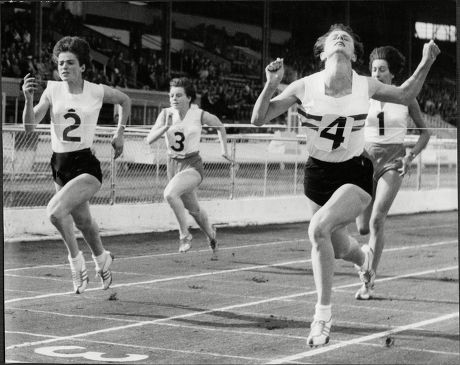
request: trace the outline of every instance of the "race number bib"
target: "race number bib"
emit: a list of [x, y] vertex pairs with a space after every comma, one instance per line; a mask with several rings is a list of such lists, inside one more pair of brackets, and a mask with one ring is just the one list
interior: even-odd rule
[[59, 121], [59, 122], [55, 124], [55, 129], [57, 137], [63, 142], [82, 142], [82, 136], [81, 113], [73, 108], [69, 108], [62, 116]]
[[331, 114], [327, 114], [322, 117], [321, 123], [318, 128], [318, 131], [313, 144], [317, 149], [327, 152], [330, 152], [337, 149], [347, 149], [352, 129], [354, 123], [354, 119], [350, 117], [345, 117]]
[[184, 149], [185, 147], [185, 136], [184, 132], [182, 128], [170, 128], [167, 133], [168, 142], [170, 149], [176, 153], [180, 154]]

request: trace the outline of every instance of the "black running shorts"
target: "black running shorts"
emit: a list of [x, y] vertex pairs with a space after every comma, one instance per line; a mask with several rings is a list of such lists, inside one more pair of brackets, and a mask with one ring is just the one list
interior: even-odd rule
[[82, 174], [87, 173], [97, 178], [102, 184], [102, 173], [99, 160], [95, 157], [89, 148], [81, 150], [62, 153], [53, 152], [50, 163], [54, 180], [58, 185], [63, 186], [72, 179]]
[[362, 155], [346, 161], [337, 163], [333, 162], [327, 162], [311, 157], [306, 161], [304, 180], [304, 192], [306, 196], [317, 204], [323, 206], [330, 198], [337, 189], [343, 185], [348, 184], [357, 185], [368, 193], [371, 197], [373, 193], [373, 166], [371, 160]]

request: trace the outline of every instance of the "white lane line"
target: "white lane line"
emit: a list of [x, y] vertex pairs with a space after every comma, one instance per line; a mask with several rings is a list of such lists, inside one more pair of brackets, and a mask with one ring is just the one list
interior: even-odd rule
[[[278, 245], [282, 245], [290, 243], [307, 242], [307, 239], [300, 239], [280, 241], [275, 241], [256, 244], [243, 245], [235, 246], [219, 246], [219, 251], [252, 248], [266, 246]], [[173, 256], [183, 256], [183, 253], [173, 252], [168, 252], [168, 253], [145, 255], [133, 256], [120, 257], [116, 257], [116, 261], [123, 261], [135, 259], [150, 258], [162, 257]], [[65, 264], [43, 265], [18, 268], [5, 269], [4, 272], [18, 271], [31, 269], [54, 268], [63, 267], [67, 268], [69, 264]], [[204, 252], [209, 253], [210, 252], [209, 247], [205, 249], [193, 250], [187, 252], [187, 254], [200, 253]], [[85, 262], [88, 264], [94, 264], [93, 260], [89, 260]]]
[[[170, 277], [138, 282], [132, 282], [112, 285], [111, 288], [125, 287], [171, 281], [180, 280], [184, 280], [199, 277], [203, 277], [251, 270], [263, 268], [306, 263], [311, 262], [311, 258], [306, 260], [300, 260], [284, 262], [275, 264], [257, 265], [234, 269], [220, 270], [202, 273]], [[383, 250], [386, 252], [390, 251], [390, 252], [424, 248], [427, 247], [432, 247], [454, 243], [458, 243], [458, 240], [450, 240], [448, 241], [443, 241], [426, 244], [392, 248]], [[37, 295], [39, 296], [25, 297], [5, 300], [4, 303], [10, 303], [38, 299], [68, 295], [76, 295], [72, 290], [68, 292], [52, 293]], [[85, 291], [88, 292], [99, 290], [101, 288], [90, 288]], [[378, 279], [382, 281], [387, 279]]]
[[397, 327], [393, 329], [381, 332], [375, 333], [374, 334], [360, 337], [334, 344], [312, 350], [299, 353], [281, 358], [275, 359], [266, 364], [282, 364], [288, 361], [295, 361], [301, 359], [310, 357], [352, 345], [354, 345], [380, 338], [393, 334], [437, 323], [451, 319], [459, 316], [458, 312], [451, 313], [441, 316], [418, 322], [416, 322], [406, 325]]
[[[51, 339], [33, 342], [27, 342], [20, 344], [12, 345], [6, 348], [8, 350], [12, 349], [49, 343], [60, 341], [71, 340], [88, 336], [117, 331], [126, 330], [131, 328], [135, 328], [173, 320], [193, 317], [206, 314], [231, 310], [238, 308], [242, 308], [292, 298], [316, 294], [316, 290], [312, 291], [304, 292], [259, 300], [251, 302], [241, 303], [223, 307], [184, 314], [154, 320], [137, 322], [136, 323], [113, 327], [66, 336], [55, 339]], [[395, 276], [391, 280], [397, 280], [401, 278], [431, 274], [433, 273], [458, 269], [458, 266], [452, 266], [443, 268], [429, 270], [401, 275]], [[340, 288], [355, 286], [361, 286], [360, 282], [356, 283], [337, 286]]]
[[[261, 247], [265, 246], [282, 245], [290, 243], [308, 242], [308, 239], [296, 239], [294, 240], [276, 241], [256, 244], [233, 246], [228, 247], [224, 246], [219, 247], [219, 251], [241, 249]], [[116, 257], [116, 262], [135, 259], [150, 258], [173, 256], [180, 256], [184, 254], [176, 252], [147, 255]], [[434, 243], [430, 243], [426, 244], [401, 247], [386, 249], [384, 251], [404, 250], [406, 249], [427, 247], [454, 243], [458, 243], [458, 240], [450, 240]], [[69, 264], [64, 264], [42, 265], [17, 268], [5, 269], [4, 272], [9, 272], [34, 269], [53, 268], [67, 268]], [[206, 249], [194, 250], [188, 252], [187, 254], [200, 253], [209, 253], [209, 249], [207, 247]], [[87, 260], [86, 264], [94, 264], [93, 260]]]
[[23, 278], [34, 279], [52, 281], [66, 282], [70, 282], [72, 280], [61, 279], [53, 277], [47, 276], [39, 276], [23, 275], [19, 275], [15, 274], [5, 273], [4, 276], [10, 277]]
[[[156, 279], [146, 281], [136, 282], [132, 282], [121, 284], [116, 284], [111, 286], [110, 288], [115, 289], [115, 288], [126, 287], [164, 282], [179, 280], [184, 280], [192, 278], [201, 277], [231, 273], [260, 269], [261, 268], [282, 266], [306, 263], [311, 261], [311, 259], [303, 260], [288, 261], [279, 263], [261, 265], [257, 265], [246, 267], [234, 269], [220, 270], [201, 273]], [[28, 300], [40, 299], [45, 298], [62, 296], [71, 294], [76, 295], [73, 291], [71, 292], [52, 293], [29, 297], [17, 298], [3, 301], [5, 304], [8, 303], [18, 302]], [[92, 288], [85, 291], [86, 292], [101, 290], [100, 288]]]
[[59, 338], [59, 336], [48, 335], [42, 334], [32, 333], [20, 331], [11, 331], [5, 330], [5, 334], [16, 334], [28, 336], [35, 337], [53, 338]]
[[[181, 353], [199, 355], [206, 355], [214, 357], [219, 357], [239, 359], [257, 361], [266, 361], [266, 359], [251, 357], [232, 355], [222, 354], [210, 352], [198, 351], [182, 350], [160, 347], [144, 346], [132, 344], [120, 343], [104, 341], [84, 339], [75, 339], [83, 342], [95, 343], [100, 344], [104, 344], [117, 347], [124, 347], [133, 348], [151, 351], [163, 351]], [[44, 335], [22, 332], [5, 331], [5, 333], [14, 334], [19, 334], [32, 336], [39, 337], [51, 337], [55, 338], [55, 336]]]
[[266, 359], [244, 356], [232, 355], [210, 352], [201, 351], [181, 350], [170, 348], [161, 347], [145, 346], [128, 344], [124, 343], [120, 343], [94, 340], [80, 339], [79, 341], [89, 342], [94, 343], [110, 345], [110, 346], [134, 348], [139, 349], [151, 351], [161, 351], [177, 353], [189, 354], [202, 356], [205, 355], [213, 357], [220, 357], [232, 359], [238, 359], [254, 361], [260, 361], [258, 362], [266, 361]]

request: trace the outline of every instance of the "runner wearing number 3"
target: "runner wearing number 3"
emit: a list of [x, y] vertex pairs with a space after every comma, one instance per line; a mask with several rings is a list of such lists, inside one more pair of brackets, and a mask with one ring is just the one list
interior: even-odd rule
[[34, 131], [36, 124], [40, 122], [50, 109], [51, 124], [50, 128], [52, 152], [51, 167], [56, 193], [47, 205], [47, 213], [50, 220], [60, 233], [67, 248], [75, 293], [80, 294], [85, 291], [89, 280], [84, 257], [78, 246], [74, 231], [74, 224], [81, 232], [91, 250], [97, 273], [100, 277], [103, 289], [108, 289], [112, 281], [111, 266], [113, 255], [103, 247], [97, 224], [91, 216], [89, 205], [89, 201], [100, 189], [102, 182], [102, 174], [99, 161], [91, 151], [99, 113], [103, 103], [121, 104], [118, 124], [112, 142], [115, 152], [115, 159], [123, 152], [123, 131], [130, 113], [131, 102], [128, 96], [120, 91], [104, 85], [91, 83], [83, 79], [84, 72], [91, 68], [90, 57], [90, 47], [86, 41], [78, 37], [64, 37], [55, 44], [53, 51], [53, 57], [58, 67], [59, 75], [62, 81], [49, 81], [37, 105], [33, 106], [34, 93], [37, 89], [35, 78], [28, 73], [24, 78], [23, 91], [25, 98], [23, 114], [23, 122], [26, 132]]
[[221, 154], [225, 159], [230, 160], [227, 151], [226, 132], [224, 126], [216, 116], [200, 109], [193, 102], [196, 96], [194, 88], [190, 81], [185, 78], [177, 78], [170, 81], [170, 91], [169, 95], [171, 107], [162, 110], [159, 114], [155, 123], [146, 139], [147, 143], [151, 144], [165, 134], [165, 138], [168, 154], [167, 170], [169, 182], [164, 191], [164, 197], [173, 210], [179, 225], [180, 243], [179, 252], [184, 253], [191, 249], [192, 236], [188, 229], [186, 211], [187, 210], [207, 236], [209, 245], [212, 251], [212, 259], [217, 259], [217, 250], [216, 231], [210, 223], [206, 212], [200, 207], [197, 197], [197, 189], [203, 180], [204, 174], [203, 164], [199, 152], [202, 125], [207, 125], [216, 128], [221, 147]]
[[420, 91], [430, 68], [440, 51], [433, 41], [424, 45], [422, 60], [413, 75], [399, 87], [385, 84], [373, 78], [358, 75], [352, 68], [352, 64], [359, 60], [363, 52], [363, 46], [350, 27], [339, 24], [335, 24], [315, 42], [314, 52], [325, 66], [322, 71], [292, 82], [277, 96], [272, 98], [284, 75], [283, 59], [276, 59], [266, 67], [267, 81], [254, 106], [251, 121], [254, 125], [260, 126], [287, 111], [292, 106], [298, 103], [307, 129], [307, 148], [309, 156], [305, 169], [304, 188], [313, 212], [307, 233], [312, 244], [312, 266], [318, 298], [307, 344], [311, 346], [328, 344], [332, 320], [331, 299], [335, 259], [340, 258], [353, 263], [363, 272], [369, 272], [373, 254], [368, 245], [361, 246], [347, 233], [347, 227], [371, 203], [373, 164], [364, 154], [364, 124], [369, 108], [369, 99], [408, 105]]
[[[423, 119], [418, 102], [414, 99], [408, 106], [390, 103], [386, 103], [371, 99], [369, 112], [366, 120], [365, 135], [366, 144], [365, 149], [373, 163], [374, 169], [373, 180], [374, 192], [372, 201], [365, 210], [356, 220], [358, 231], [364, 235], [370, 232], [369, 245], [374, 253], [371, 269], [365, 276], [360, 275], [363, 284], [355, 295], [356, 299], [366, 300], [371, 299], [374, 294], [374, 283], [378, 266], [384, 247], [384, 223], [389, 210], [400, 188], [403, 177], [408, 171], [412, 161], [426, 146], [431, 137]], [[370, 55], [369, 66], [372, 77], [386, 84], [392, 84], [394, 80], [403, 70], [405, 58], [396, 48], [389, 46], [374, 48]], [[420, 134], [416, 144], [406, 153], [403, 142], [406, 134], [409, 117], [413, 120]]]

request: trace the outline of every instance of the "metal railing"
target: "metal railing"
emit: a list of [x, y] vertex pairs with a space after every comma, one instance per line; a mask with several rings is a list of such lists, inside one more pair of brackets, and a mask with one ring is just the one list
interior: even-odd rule
[[[278, 131], [274, 133], [244, 134], [228, 135], [229, 151], [236, 162], [232, 164], [220, 156], [220, 148], [216, 133], [203, 135], [200, 151], [205, 166], [205, 178], [199, 189], [199, 198], [203, 200], [282, 196], [303, 194], [303, 172], [307, 155], [304, 137], [282, 131], [282, 126], [277, 126]], [[163, 202], [163, 189], [168, 181], [166, 171], [166, 151], [164, 141], [160, 140], [150, 146], [143, 141], [149, 129], [135, 128], [128, 128], [125, 134], [125, 146], [123, 155], [114, 161], [111, 143], [112, 128], [98, 128], [93, 148], [94, 153], [100, 161], [103, 174], [103, 183], [101, 189], [92, 199], [91, 204], [146, 203]], [[49, 162], [52, 153], [51, 148], [49, 126], [38, 127], [34, 133], [26, 133], [19, 127], [3, 125], [3, 208], [16, 207], [45, 207], [55, 192]], [[410, 173], [403, 180], [402, 189], [410, 190], [450, 188], [457, 187], [457, 141], [453, 139], [443, 140], [432, 138], [428, 146], [413, 163]], [[406, 143], [408, 147], [414, 144], [414, 136], [409, 136]]]

